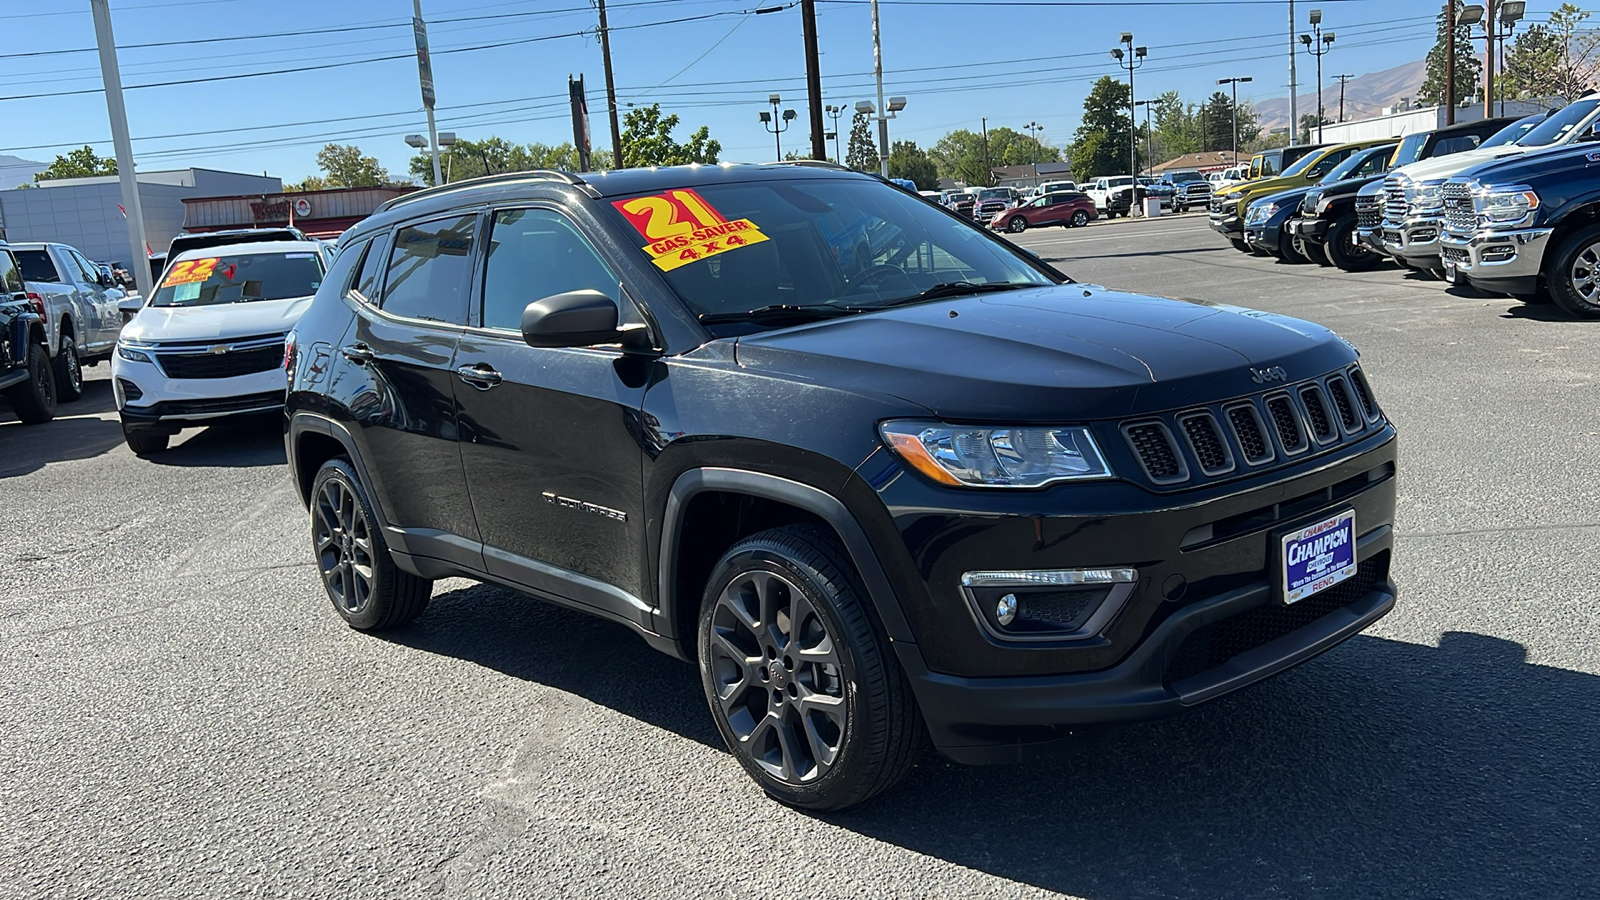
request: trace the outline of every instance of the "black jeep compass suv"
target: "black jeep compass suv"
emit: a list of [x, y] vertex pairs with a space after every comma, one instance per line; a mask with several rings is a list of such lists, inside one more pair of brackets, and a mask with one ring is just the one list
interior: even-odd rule
[[776, 164], [642, 169], [583, 175], [535, 171], [450, 185], [397, 198], [354, 229], [288, 344], [287, 446], [293, 474], [309, 509], [314, 554], [336, 611], [358, 630], [403, 625], [424, 611], [434, 579], [457, 575], [494, 582], [627, 625], [657, 649], [698, 663], [712, 716], [735, 757], [773, 797], [811, 810], [850, 807], [891, 785], [911, 767], [926, 736], [948, 758], [971, 763], [1021, 760], [1086, 725], [1170, 715], [1299, 663], [1357, 633], [1390, 610], [1396, 442], [1348, 343], [1315, 324], [1244, 309], [1131, 295], [1078, 284], [963, 218], [873, 177], [826, 167]]

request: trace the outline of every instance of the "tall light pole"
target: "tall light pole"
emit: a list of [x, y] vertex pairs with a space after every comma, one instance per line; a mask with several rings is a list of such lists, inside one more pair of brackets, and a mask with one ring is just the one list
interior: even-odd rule
[[[1486, 40], [1485, 95], [1485, 118], [1495, 115], [1494, 97], [1496, 92], [1495, 77], [1495, 57], [1497, 41], [1502, 60], [1504, 55], [1504, 39], [1515, 30], [1515, 24], [1525, 16], [1526, 8], [1525, 0], [1486, 0], [1486, 5], [1470, 5], [1463, 7], [1456, 24], [1468, 26], [1480, 25], [1485, 33], [1477, 37]], [[1500, 100], [1500, 114], [1504, 113], [1502, 96]], [[1495, 27], [1497, 21], [1503, 28], [1497, 31]], [[1501, 75], [1504, 76], [1503, 61]]]
[[1238, 149], [1238, 110], [1237, 83], [1250, 83], [1254, 79], [1250, 76], [1219, 79], [1217, 85], [1232, 84], [1232, 103], [1233, 125], [1232, 153], [1233, 159], [1230, 165], [1237, 165]]
[[1150, 124], [1151, 108], [1155, 102], [1150, 100], [1139, 100], [1134, 103], [1135, 107], [1143, 106], [1146, 111], [1146, 166], [1148, 171], [1153, 172], [1152, 138]]
[[1323, 142], [1323, 124], [1325, 117], [1323, 109], [1322, 88], [1322, 56], [1328, 52], [1335, 40], [1335, 33], [1331, 31], [1325, 34], [1320, 31], [1322, 17], [1320, 9], [1312, 9], [1310, 13], [1310, 22], [1314, 34], [1301, 34], [1298, 39], [1308, 52], [1316, 58], [1317, 70], [1317, 139], [1319, 143]]
[[[1032, 121], [1023, 126], [1031, 138], [1038, 142], [1038, 136], [1043, 130], [1043, 126], [1036, 122]], [[1037, 154], [1029, 154], [1034, 156], [1032, 163], [1033, 171], [1033, 187], [1037, 188], [1039, 183]]]
[[1296, 24], [1294, 0], [1289, 0], [1288, 7], [1289, 91], [1290, 122], [1288, 146], [1296, 146], [1299, 124], [1297, 68], [1297, 55], [1295, 34]]
[[436, 185], [443, 181], [438, 148], [438, 143], [434, 109], [435, 103], [435, 92], [431, 69], [431, 55], [429, 50], [425, 23], [422, 17], [421, 0], [413, 0], [414, 14], [413, 21], [422, 98], [425, 106], [429, 137], [432, 148], [432, 166]]
[[[876, 88], [876, 110], [886, 110], [884, 94], [878, 0], [872, 0], [871, 5], [873, 43], [874, 51], [874, 69]], [[880, 175], [887, 178], [887, 159], [889, 152], [887, 115], [880, 113], [878, 118], [879, 136]], [[857, 109], [861, 109], [861, 104], [857, 103]]]
[[[432, 157], [437, 162], [440, 148], [452, 148], [457, 142], [457, 138], [454, 132], [438, 132], [432, 141], [427, 137], [419, 134], [412, 134], [404, 136], [404, 141], [407, 145], [419, 150], [431, 150]], [[448, 177], [440, 174], [436, 166], [435, 186], [448, 183]], [[485, 174], [491, 174], [486, 156], [484, 156]]]
[[835, 143], [835, 161], [843, 166], [844, 162], [840, 148], [840, 134], [838, 126], [838, 121], [844, 110], [842, 106], [828, 105], [825, 110], [827, 115], [832, 121], [833, 129], [827, 136], [832, 138]]
[[781, 146], [781, 133], [788, 130], [789, 124], [797, 117], [794, 109], [786, 109], [779, 111], [781, 99], [779, 94], [770, 94], [768, 102], [773, 108], [771, 114], [766, 111], [759, 112], [759, 118], [765, 129], [774, 135], [777, 154], [776, 160], [782, 161], [783, 157]]
[[[1143, 64], [1147, 54], [1147, 48], [1142, 46], [1134, 47], [1134, 35], [1130, 31], [1121, 33], [1120, 43], [1124, 46], [1111, 49], [1110, 54], [1120, 67], [1127, 70], [1129, 75], [1130, 103], [1130, 176], [1136, 176], [1138, 170], [1136, 158], [1137, 130], [1134, 124], [1135, 115], [1133, 103], [1134, 93], [1134, 71]], [[1134, 191], [1136, 200], [1138, 190]]]
[[880, 173], [883, 177], [888, 178], [887, 160], [889, 151], [888, 128], [887, 121], [897, 117], [896, 113], [905, 108], [907, 101], [904, 96], [892, 96], [887, 99], [887, 108], [875, 105], [871, 100], [859, 101], [855, 104], [856, 111], [866, 114], [870, 119], [874, 119], [879, 123], [880, 165]]

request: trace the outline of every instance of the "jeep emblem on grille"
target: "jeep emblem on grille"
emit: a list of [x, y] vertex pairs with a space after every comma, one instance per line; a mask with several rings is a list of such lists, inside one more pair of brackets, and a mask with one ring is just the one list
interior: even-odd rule
[[1279, 365], [1274, 367], [1262, 369], [1250, 368], [1251, 380], [1258, 384], [1263, 384], [1286, 381], [1288, 377], [1287, 371]]
[[208, 348], [208, 353], [212, 355], [223, 355], [231, 351], [231, 345], [214, 345]]

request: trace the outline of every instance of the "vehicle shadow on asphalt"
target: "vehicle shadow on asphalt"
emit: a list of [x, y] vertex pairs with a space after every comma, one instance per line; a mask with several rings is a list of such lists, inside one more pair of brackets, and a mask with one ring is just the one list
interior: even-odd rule
[[275, 415], [210, 425], [166, 451], [149, 455], [145, 461], [160, 465], [180, 467], [251, 467], [287, 464], [281, 417]]
[[1186, 715], [1117, 731], [1055, 763], [985, 768], [925, 762], [902, 784], [860, 810], [830, 817], [841, 827], [951, 862], [1054, 891], [1092, 898], [1170, 897], [1593, 897], [1600, 865], [1600, 789], [1593, 746], [1600, 729], [1600, 677], [1526, 662], [1526, 651], [1515, 643], [1474, 634], [1446, 633], [1438, 649], [1362, 636], [1307, 665]]
[[1527, 304], [1518, 302], [1508, 308], [1501, 317], [1511, 319], [1522, 319], [1543, 322], [1561, 323], [1569, 325], [1600, 321], [1596, 319], [1580, 318], [1566, 312], [1553, 303]]
[[652, 649], [627, 628], [494, 585], [476, 584], [435, 594], [424, 614], [408, 627], [374, 635], [405, 646], [468, 661], [523, 680], [562, 690], [725, 753], [726, 749], [706, 709], [697, 668]]
[[8, 404], [0, 404], [0, 478], [22, 475], [36, 471], [53, 462], [88, 459], [102, 455], [124, 442], [118, 421], [96, 417], [116, 409], [110, 381], [86, 381], [81, 398], [76, 401], [59, 404], [55, 420], [37, 425], [25, 425], [17, 421]]

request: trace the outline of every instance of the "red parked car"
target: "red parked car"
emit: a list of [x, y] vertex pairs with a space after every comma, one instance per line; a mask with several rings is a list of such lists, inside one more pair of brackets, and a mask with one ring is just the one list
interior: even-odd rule
[[1093, 200], [1082, 192], [1056, 192], [1039, 197], [995, 214], [988, 223], [990, 228], [1018, 234], [1028, 228], [1049, 225], [1058, 225], [1066, 227], [1080, 227], [1097, 218], [1097, 211]]

